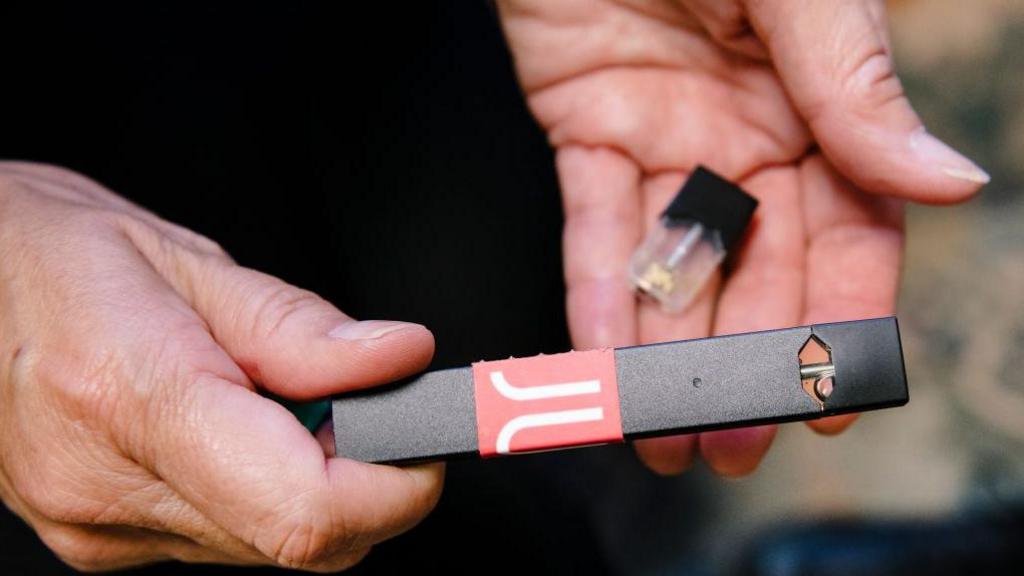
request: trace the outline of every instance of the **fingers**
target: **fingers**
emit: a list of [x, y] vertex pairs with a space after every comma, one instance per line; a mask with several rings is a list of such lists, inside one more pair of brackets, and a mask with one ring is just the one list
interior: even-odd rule
[[765, 47], [750, 26], [740, 2], [733, 0], [684, 0], [684, 3], [716, 42], [740, 54], [756, 59], [766, 59], [768, 55]]
[[[903, 207], [900, 201], [865, 195], [838, 174], [819, 156], [810, 156], [801, 166], [801, 187], [805, 191], [803, 208], [808, 236], [805, 324], [885, 316], [893, 314], [899, 285], [903, 245]], [[811, 427], [823, 433], [839, 433], [855, 419], [854, 415], [832, 417], [810, 422]]]
[[[649, 343], [705, 337], [710, 333], [718, 285], [717, 274], [695, 298], [682, 314], [667, 314], [661, 311], [657, 303], [644, 298], [638, 305], [640, 336], [641, 343]], [[643, 462], [654, 471], [661, 474], [677, 474], [687, 469], [692, 462], [697, 440], [696, 434], [636, 441], [635, 445], [638, 455]], [[644, 206], [644, 219], [648, 226], [655, 226], [661, 212], [678, 191], [687, 175], [682, 172], [666, 172], [647, 179], [643, 184]]]
[[[664, 314], [654, 302], [644, 301], [639, 304], [641, 343], [650, 343], [706, 337], [709, 333], [719, 281], [717, 273], [681, 316]], [[639, 458], [655, 472], [664, 475], [673, 475], [685, 471], [692, 463], [697, 445], [698, 436], [694, 434], [637, 440], [634, 444]]]
[[807, 422], [808, 426], [813, 430], [824, 435], [837, 435], [844, 431], [855, 422], [860, 414], [846, 414], [834, 416], [825, 417], [815, 420], [811, 420]]
[[334, 457], [336, 454], [336, 446], [332, 423], [328, 421], [322, 424], [315, 432], [315, 436], [323, 451], [327, 457]]
[[286, 567], [325, 570], [349, 564], [373, 544], [410, 528], [431, 510], [439, 496], [443, 474], [440, 466], [397, 468], [365, 464], [342, 459], [326, 459], [320, 444], [283, 407], [239, 385], [200, 373], [178, 398], [166, 403], [158, 417], [152, 417], [152, 429], [162, 447], [152, 463], [157, 474], [205, 516], [263, 554], [269, 561]]
[[732, 271], [720, 295], [714, 330], [714, 334], [729, 334], [793, 326], [799, 323], [804, 300], [805, 234], [799, 175], [793, 168], [771, 168], [759, 172], [741, 184], [745, 190], [760, 201], [744, 241], [733, 262]]
[[824, 153], [842, 173], [866, 191], [893, 195], [920, 202], [947, 203], [967, 199], [989, 180], [985, 171], [926, 132], [903, 92], [892, 61], [883, 0], [848, 1], [844, 0], [774, 0], [761, 2], [747, 1], [751, 23], [765, 44], [791, 98], [809, 124]]
[[[643, 298], [638, 305], [639, 328], [641, 344], [705, 337], [710, 333], [711, 325], [718, 285], [717, 275], [706, 284], [682, 314], [667, 314], [660, 309], [660, 304], [651, 299]], [[647, 178], [643, 183], [642, 188], [644, 201], [644, 222], [648, 231], [659, 223], [660, 215], [678, 191], [689, 174], [680, 171], [661, 173]]]
[[[42, 540], [61, 560], [80, 571], [110, 571], [171, 560], [189, 563], [209, 563], [252, 566], [273, 564], [273, 561], [255, 551], [232, 551], [199, 543], [182, 536], [123, 525], [79, 525], [56, 522], [33, 516], [32, 523]], [[345, 569], [359, 562], [370, 551], [367, 547], [334, 557], [324, 563], [307, 567], [312, 571], [331, 572]]]
[[[798, 172], [791, 168], [775, 168], [762, 171], [742, 183], [743, 188], [761, 201], [747, 238], [736, 257], [734, 270], [723, 287], [715, 318], [714, 334], [728, 334], [794, 326], [800, 322], [803, 305], [805, 252], [805, 237]], [[753, 472], [770, 446], [777, 427], [773, 425], [703, 433], [699, 436], [701, 454], [711, 468], [721, 475], [737, 476]]]
[[809, 323], [884, 316], [893, 313], [899, 284], [903, 243], [903, 206], [899, 201], [865, 195], [838, 174], [819, 156], [810, 156], [801, 166], [801, 185], [804, 190], [803, 204], [808, 236], [805, 322]]
[[[332, 457], [335, 455], [335, 445], [333, 428], [330, 423], [326, 423], [317, 430], [315, 435], [318, 443], [320, 444], [321, 448], [327, 456]], [[381, 538], [388, 537], [395, 534], [386, 534]], [[438, 468], [439, 466], [435, 464], [434, 468]], [[410, 468], [410, 470], [415, 472], [415, 469]], [[428, 474], [433, 473], [428, 471]]]
[[192, 562], [232, 564], [254, 564], [252, 560], [242, 559], [221, 551], [200, 546], [187, 538], [124, 526], [83, 526], [53, 522], [33, 517], [33, 525], [42, 540], [61, 560], [80, 571], [109, 571], [169, 560]]
[[[19, 314], [4, 325], [17, 327], [4, 408], [6, 449], [0, 481], [5, 500], [18, 500], [18, 513], [55, 527], [45, 532], [49, 544], [76, 566], [104, 569], [173, 557], [187, 561], [260, 562], [317, 570], [345, 567], [358, 560], [374, 542], [409, 528], [431, 509], [440, 493], [442, 470], [438, 466], [400, 469], [327, 458], [317, 442], [284, 407], [253, 392], [249, 377], [296, 397], [311, 397], [400, 377], [422, 367], [430, 357], [433, 339], [423, 327], [398, 323], [355, 323], [322, 300], [268, 276], [239, 268], [218, 254], [162, 234], [126, 213], [90, 210], [78, 215], [73, 205], [33, 206], [34, 196], [18, 194], [20, 221], [37, 241], [20, 243], [20, 282], [7, 282], [5, 303]], [[54, 227], [72, 241], [48, 242]], [[227, 353], [236, 354], [248, 377]]]
[[770, 447], [778, 428], [775, 424], [702, 433], [699, 437], [699, 447], [702, 456], [712, 470], [721, 476], [737, 477], [749, 474], [755, 470]]
[[432, 334], [422, 325], [403, 322], [373, 320], [355, 321], [315, 294], [290, 285], [274, 277], [228, 263], [184, 255], [193, 284], [187, 294], [217, 341], [252, 379], [275, 394], [297, 400], [320, 398], [343, 391], [390, 382], [425, 368], [432, 357], [434, 345]]
[[641, 228], [640, 202], [638, 193], [639, 169], [632, 160], [612, 149], [567, 146], [559, 149], [556, 157], [565, 213], [564, 252], [568, 323], [574, 346], [579, 349], [587, 349], [633, 345], [637, 339], [635, 302], [632, 290], [624, 279], [631, 253], [640, 240]]
[[[118, 269], [104, 277], [132, 280], [99, 295], [111, 304], [89, 308], [104, 322], [79, 322], [64, 331], [65, 340], [77, 329], [92, 328], [85, 336], [89, 348], [117, 350], [117, 361], [105, 362], [84, 377], [77, 370], [48, 372], [62, 386], [52, 385], [45, 389], [63, 391], [67, 398], [51, 392], [48, 402], [59, 400], [72, 409], [77, 432], [82, 423], [104, 425], [102, 438], [111, 437], [122, 451], [174, 489], [170, 499], [149, 490], [135, 492], [123, 475], [94, 481], [86, 473], [77, 473], [73, 479], [115, 494], [94, 502], [81, 486], [67, 492], [78, 497], [56, 500], [78, 505], [58, 510], [60, 516], [86, 523], [111, 522], [147, 525], [154, 531], [184, 534], [203, 548], [168, 550], [167, 557], [189, 560], [224, 560], [269, 563], [324, 571], [347, 566], [358, 560], [375, 541], [411, 526], [430, 510], [440, 491], [441, 475], [439, 468], [404, 470], [383, 467], [369, 472], [328, 462], [316, 441], [285, 408], [245, 387], [246, 378], [204, 328], [199, 317], [151, 272], [127, 275]], [[97, 566], [138, 562], [126, 543], [123, 553], [103, 544], [114, 556], [94, 558]], [[223, 322], [232, 302], [217, 310], [205, 308], [212, 318]], [[141, 260], [138, 250], [127, 250], [117, 262]], [[409, 366], [398, 360], [389, 367], [400, 377]], [[115, 407], [132, 418], [104, 417]], [[112, 382], [132, 383], [115, 396]], [[57, 348], [79, 353], [66, 356], [86, 357], [73, 346]], [[217, 273], [230, 274], [228, 266], [218, 262]], [[117, 489], [132, 491], [130, 496], [117, 497]], [[80, 305], [90, 304], [87, 294], [77, 299]], [[101, 466], [109, 475], [122, 468]], [[189, 276], [200, 283], [211, 277]], [[90, 452], [78, 448], [78, 459]], [[189, 506], [175, 505], [178, 496]], [[221, 330], [225, 341], [234, 334]], [[108, 294], [119, 294], [116, 303]]]
[[349, 390], [390, 382], [426, 367], [433, 353], [433, 336], [424, 326], [410, 323], [376, 320], [357, 322], [315, 294], [288, 284], [272, 276], [238, 266], [221, 255], [170, 242], [150, 228], [127, 221], [121, 224], [123, 232], [146, 259], [205, 322], [216, 342], [251, 379], [273, 393], [294, 400], [316, 399]]
[[640, 460], [655, 473], [666, 476], [680, 474], [689, 468], [692, 464], [698, 440], [698, 435], [694, 434], [671, 436], [634, 441], [634, 447]]

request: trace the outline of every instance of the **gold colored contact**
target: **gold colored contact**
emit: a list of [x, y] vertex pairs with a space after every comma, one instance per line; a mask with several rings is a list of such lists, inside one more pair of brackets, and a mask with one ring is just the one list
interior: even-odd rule
[[656, 290], [665, 293], [671, 293], [675, 287], [675, 281], [671, 271], [667, 268], [657, 262], [651, 262], [637, 281], [638, 288], [646, 292], [650, 292]]

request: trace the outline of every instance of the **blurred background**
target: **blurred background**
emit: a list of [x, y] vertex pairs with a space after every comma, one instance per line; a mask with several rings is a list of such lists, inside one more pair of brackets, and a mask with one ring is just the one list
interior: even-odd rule
[[[356, 317], [409, 319], [431, 326], [438, 340], [436, 367], [568, 349], [561, 280], [559, 200], [548, 147], [523, 106], [494, 16], [485, 2], [419, 2], [402, 7], [317, 2], [155, 3], [6, 2], [0, 9], [6, 82], [0, 94], [0, 157], [43, 160], [77, 169], [168, 218], [215, 238], [240, 262], [317, 291]], [[476, 557], [494, 558], [503, 569], [534, 573], [643, 574], [877, 574], [997, 572], [1001, 562], [1024, 561], [1024, 214], [1024, 3], [1008, 0], [906, 0], [890, 4], [898, 69], [912, 100], [932, 132], [980, 163], [994, 178], [978, 199], [959, 207], [910, 207], [905, 278], [899, 309], [912, 396], [908, 407], [866, 415], [847, 434], [826, 440], [800, 425], [785, 426], [759, 472], [736, 482], [714, 477], [701, 465], [678, 479], [655, 478], [624, 446], [450, 465], [445, 494], [435, 514], [410, 533], [378, 547], [354, 574], [461, 571]], [[16, 574], [66, 572], [19, 519], [0, 513], [0, 564]], [[136, 571], [143, 574], [180, 573], [182, 566], [165, 565]], [[254, 573], [250, 570], [192, 567], [192, 573]], [[506, 328], [501, 333], [478, 331], [480, 317]]]
[[735, 569], [760, 574], [909, 573], [983, 573], [986, 568], [962, 548], [984, 558], [987, 549], [1004, 563], [1024, 542], [1021, 517], [1024, 504], [1024, 3], [1010, 0], [903, 0], [890, 2], [891, 27], [898, 70], [911, 100], [931, 131], [981, 164], [993, 179], [975, 201], [942, 209], [913, 205], [908, 208], [907, 258], [898, 308], [912, 402], [897, 413], [867, 413], [846, 434], [824, 441], [802, 426], [785, 426], [761, 468], [750, 478], [735, 483], [707, 480], [719, 506], [699, 538], [709, 560], [696, 571], [709, 574]]

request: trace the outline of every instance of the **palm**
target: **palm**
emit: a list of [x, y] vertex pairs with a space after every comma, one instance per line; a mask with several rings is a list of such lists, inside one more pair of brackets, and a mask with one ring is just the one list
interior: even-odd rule
[[[655, 14], [611, 2], [544, 3], [529, 13], [503, 7], [506, 28], [528, 102], [555, 147], [566, 213], [564, 244], [570, 327], [575, 345], [582, 348], [635, 344], [889, 314], [894, 306], [902, 241], [902, 209], [896, 201], [861, 193], [836, 173], [814, 148], [810, 131], [792, 105], [769, 59], [759, 57], [760, 48], [755, 38], [736, 36], [728, 48], [708, 36], [685, 9], [662, 7]], [[627, 258], [687, 175], [699, 163], [733, 179], [762, 201], [749, 235], [727, 275], [699, 297], [682, 316], [665, 316], [650, 302], [637, 302], [623, 280]], [[747, 471], [771, 441], [773, 429], [760, 428], [657, 441], [640, 448], [654, 462], [666, 451], [691, 451], [698, 444], [712, 466], [726, 473]], [[820, 429], [840, 429], [848, 420], [817, 423]]]

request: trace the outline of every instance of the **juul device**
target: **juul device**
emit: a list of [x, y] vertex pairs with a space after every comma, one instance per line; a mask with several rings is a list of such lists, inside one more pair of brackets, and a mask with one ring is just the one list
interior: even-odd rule
[[888, 317], [615, 349], [609, 349], [480, 362], [468, 367], [428, 372], [388, 386], [335, 398], [332, 404], [337, 455], [364, 461], [393, 463], [444, 459], [479, 455], [483, 457], [625, 441], [630, 439], [797, 420], [898, 406], [909, 401], [897, 321]]

